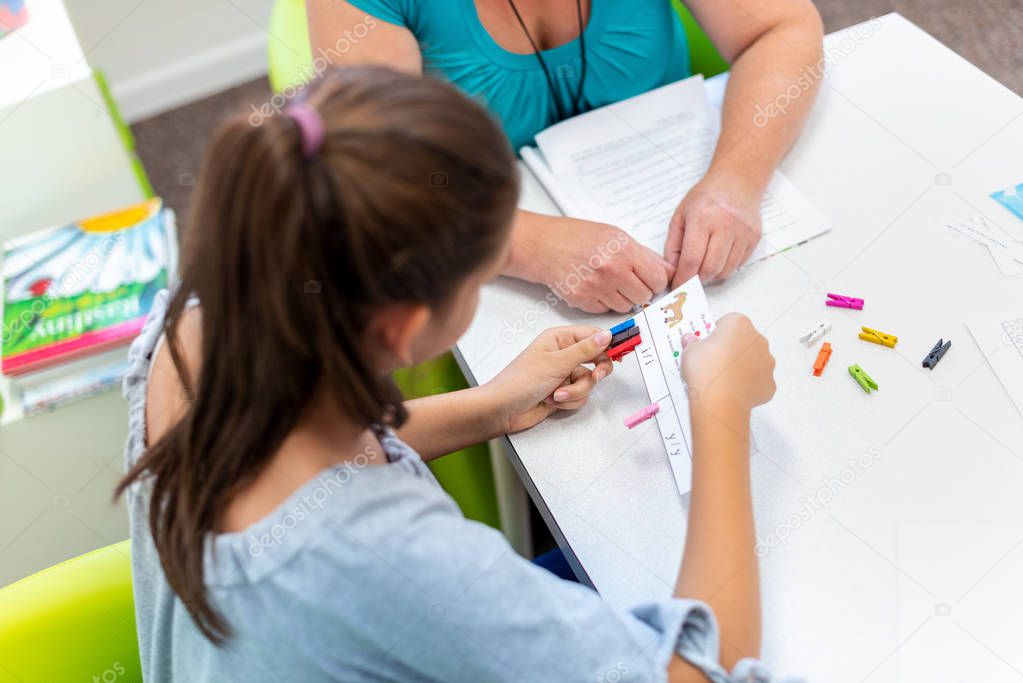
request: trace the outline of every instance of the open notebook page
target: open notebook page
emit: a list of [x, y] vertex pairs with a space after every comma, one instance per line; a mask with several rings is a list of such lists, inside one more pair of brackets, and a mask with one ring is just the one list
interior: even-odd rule
[[[663, 250], [670, 218], [679, 202], [707, 170], [717, 140], [719, 115], [709, 103], [702, 76], [695, 76], [557, 123], [536, 136], [537, 148], [524, 148], [520, 155], [565, 215], [613, 224], [658, 253]], [[763, 239], [749, 259], [750, 263], [805, 241], [830, 229], [829, 221], [780, 173], [775, 172], [762, 202]]]

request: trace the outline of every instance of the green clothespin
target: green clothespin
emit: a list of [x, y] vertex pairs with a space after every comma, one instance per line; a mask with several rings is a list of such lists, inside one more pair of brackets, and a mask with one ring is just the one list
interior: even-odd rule
[[867, 394], [871, 393], [871, 390], [878, 390], [878, 384], [858, 365], [855, 364], [848, 367], [849, 374], [850, 374]]

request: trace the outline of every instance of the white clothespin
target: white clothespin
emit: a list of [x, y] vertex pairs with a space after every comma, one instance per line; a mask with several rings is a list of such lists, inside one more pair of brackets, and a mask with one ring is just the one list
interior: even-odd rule
[[811, 345], [823, 337], [824, 335], [832, 330], [832, 324], [830, 323], [820, 322], [808, 332], [799, 338], [801, 342], [807, 345]]

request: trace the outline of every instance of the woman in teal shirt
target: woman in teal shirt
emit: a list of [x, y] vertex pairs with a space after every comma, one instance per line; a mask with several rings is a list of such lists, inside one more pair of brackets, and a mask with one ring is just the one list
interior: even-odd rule
[[[307, 0], [312, 46], [339, 64], [383, 63], [398, 69], [441, 76], [482, 101], [496, 114], [515, 149], [529, 143], [536, 133], [564, 118], [633, 96], [690, 75], [689, 52], [682, 26], [668, 0]], [[821, 59], [822, 24], [811, 0], [749, 0], [741, 5], [713, 0], [687, 0], [686, 5], [731, 66], [718, 146], [706, 176], [686, 195], [673, 216], [663, 256], [631, 241], [571, 292], [559, 291], [570, 304], [590, 312], [628, 312], [633, 305], [647, 303], [655, 294], [698, 273], [704, 281], [727, 278], [747, 259], [761, 236], [759, 204], [774, 169], [795, 138], [810, 107], [818, 84], [805, 76]], [[616, 226], [518, 211], [506, 275], [545, 284], [563, 281], [576, 264], [587, 263], [602, 245], [621, 240]], [[765, 120], [757, 114], [798, 82], [801, 96], [791, 99], [785, 115]]]
[[[681, 26], [668, 2], [594, 1], [583, 38], [586, 45], [586, 74], [583, 82], [580, 40], [574, 39], [541, 53], [558, 97], [554, 97], [542, 67], [528, 42], [523, 46], [528, 52], [509, 51], [495, 39], [481, 21], [473, 0], [348, 0], [351, 5], [389, 24], [406, 27], [417, 37], [424, 71], [452, 82], [466, 92], [481, 98], [500, 120], [515, 150], [532, 143], [534, 135], [573, 110], [573, 100], [581, 81], [584, 85], [576, 113], [609, 104], [690, 75], [688, 46]], [[574, 0], [567, 24], [576, 24]], [[520, 33], [517, 23], [511, 30]], [[366, 39], [373, 40], [373, 30]]]

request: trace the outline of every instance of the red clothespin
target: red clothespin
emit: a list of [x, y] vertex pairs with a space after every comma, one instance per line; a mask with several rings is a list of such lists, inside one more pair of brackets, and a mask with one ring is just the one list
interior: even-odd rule
[[822, 347], [813, 366], [813, 375], [820, 377], [829, 359], [832, 352], [832, 348], [830, 343], [825, 342]]
[[612, 346], [607, 349], [606, 354], [612, 361], [620, 362], [624, 356], [632, 352], [641, 342], [641, 336], [637, 333], [627, 340], [615, 346]]
[[826, 304], [827, 306], [858, 310], [862, 310], [864, 305], [863, 299], [832, 293], [827, 293], [827, 299]]

